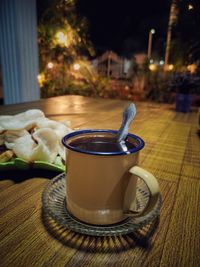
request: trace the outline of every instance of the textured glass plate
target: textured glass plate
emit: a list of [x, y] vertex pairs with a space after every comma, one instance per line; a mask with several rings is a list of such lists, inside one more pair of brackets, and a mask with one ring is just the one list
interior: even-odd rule
[[[161, 195], [155, 207], [149, 214], [139, 218], [128, 218], [119, 223], [111, 225], [101, 226], [90, 225], [82, 222], [77, 219], [68, 212], [66, 208], [66, 193], [65, 172], [53, 178], [47, 186], [43, 192], [42, 197], [43, 210], [59, 224], [75, 232], [95, 236], [105, 236], [122, 235], [130, 233], [143, 228], [150, 224], [158, 217], [160, 213], [161, 203]], [[149, 193], [147, 188], [145, 184], [139, 180], [138, 183], [136, 197], [137, 201], [136, 206], [137, 211], [143, 210], [147, 203], [149, 198]]]
[[59, 158], [57, 159], [55, 164], [53, 164], [43, 161], [36, 161], [32, 163], [30, 163], [20, 158], [16, 158], [11, 161], [6, 162], [4, 163], [0, 163], [0, 170], [9, 170], [16, 169], [23, 170], [27, 170], [32, 168], [37, 169], [44, 169], [49, 170], [62, 172], [65, 171], [65, 166], [62, 164], [60, 159]]

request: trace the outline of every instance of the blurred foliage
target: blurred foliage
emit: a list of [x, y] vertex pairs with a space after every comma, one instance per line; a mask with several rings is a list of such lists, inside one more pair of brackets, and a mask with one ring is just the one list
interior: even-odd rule
[[189, 94], [193, 96], [193, 104], [198, 105], [199, 98], [200, 94], [200, 81], [199, 74], [191, 74], [187, 72], [170, 72], [156, 71], [154, 72], [150, 72], [146, 78], [145, 99], [148, 100], [157, 102], [162, 103], [174, 103], [177, 95], [180, 94]]
[[173, 74], [170, 72], [164, 72], [161, 70], [157, 70], [159, 71], [149, 72], [146, 78], [145, 97], [146, 99], [157, 102], [164, 103], [173, 103], [174, 101], [174, 94], [171, 93], [170, 85]]
[[[81, 17], [76, 14], [76, 0], [70, 0], [66, 1], [62, 0], [52, 0], [50, 5], [44, 12], [39, 21], [38, 31], [39, 39], [39, 43], [40, 49], [44, 48], [46, 54], [53, 55], [53, 58], [57, 54], [61, 54], [71, 56], [72, 58], [78, 54], [83, 54], [80, 52], [83, 52], [90, 55], [94, 55], [94, 51], [87, 31], [88, 27], [88, 21], [84, 18]], [[58, 43], [56, 46], [53, 42], [55, 35], [59, 31], [63, 31], [71, 41], [69, 45], [61, 47]]]
[[[173, 72], [165, 72], [159, 67], [154, 71], [149, 71], [149, 64], [147, 59], [142, 65], [138, 65], [136, 61], [132, 61], [129, 72], [129, 79], [124, 79], [114, 80], [101, 76], [93, 67], [88, 59], [94, 56], [94, 50], [87, 31], [89, 25], [87, 20], [79, 16], [76, 11], [76, 0], [51, 0], [48, 8], [43, 13], [39, 20], [38, 33], [40, 68], [40, 77], [41, 97], [47, 97], [70, 94], [79, 94], [79, 95], [130, 100], [147, 100], [166, 103], [173, 103], [175, 99], [175, 94], [183, 90], [191, 92], [194, 94], [200, 94], [199, 90], [200, 84], [195, 75], [192, 76], [195, 81], [195, 85], [190, 81], [184, 81], [180, 79], [181, 73], [176, 73], [182, 71], [182, 67], [190, 62], [199, 62], [200, 56], [200, 24], [198, 12], [199, 8], [199, 3], [191, 0], [194, 6], [194, 10], [186, 10], [186, 0], [179, 1], [179, 10], [178, 19], [174, 29], [171, 48], [173, 52], [170, 59], [175, 63]], [[195, 33], [190, 28], [195, 26], [197, 30]], [[60, 37], [58, 39], [58, 33], [60, 33]]]
[[191, 94], [200, 95], [200, 79], [199, 75], [195, 74], [192, 74], [185, 72], [181, 73], [174, 73], [174, 76], [173, 74], [172, 78], [169, 83], [169, 87], [172, 92], [174, 92], [182, 94]]
[[[39, 80], [41, 91], [41, 96], [46, 97], [64, 94], [79, 94], [88, 95], [90, 90], [92, 95], [97, 95], [97, 93], [103, 85], [104, 81], [96, 82], [101, 80], [97, 73], [95, 72], [90, 63], [83, 55], [87, 55], [89, 57], [94, 55], [94, 51], [87, 32], [88, 24], [87, 20], [78, 16], [76, 12], [76, 0], [70, 0], [66, 1], [62, 0], [53, 0], [48, 8], [43, 13], [40, 18], [38, 28], [39, 57], [40, 61], [40, 75], [44, 78]], [[79, 64], [80, 70], [73, 70], [73, 64]]]

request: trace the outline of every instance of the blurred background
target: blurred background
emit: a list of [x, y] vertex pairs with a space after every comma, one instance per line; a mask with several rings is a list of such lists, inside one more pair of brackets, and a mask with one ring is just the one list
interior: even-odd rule
[[[127, 0], [121, 1], [107, 0], [28, 0], [1, 0], [0, 13], [0, 49], [1, 53], [0, 92], [1, 104], [8, 104], [31, 101], [60, 95], [75, 94], [94, 97], [123, 99], [135, 101], [153, 101], [163, 103], [177, 103], [176, 110], [186, 112], [200, 105], [200, 2], [196, 0], [169, 0], [135, 1]], [[178, 104], [184, 97], [184, 108]]]

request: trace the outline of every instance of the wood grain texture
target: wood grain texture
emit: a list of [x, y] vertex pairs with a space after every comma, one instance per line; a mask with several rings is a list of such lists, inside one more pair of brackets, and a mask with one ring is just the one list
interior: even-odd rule
[[199, 207], [200, 199], [200, 181], [195, 179], [191, 179], [187, 177], [182, 177], [178, 189], [169, 227], [161, 261], [161, 265], [172, 266], [199, 266], [200, 258], [200, 205]]
[[0, 191], [2, 194], [3, 190], [7, 190], [6, 189], [14, 184], [14, 182], [10, 180], [3, 180], [5, 181], [1, 181], [0, 184]]
[[[157, 221], [154, 229], [149, 229], [149, 234], [153, 234], [151, 239], [146, 238], [143, 233], [139, 232], [123, 236], [113, 237], [93, 237], [79, 234], [68, 230], [59, 225], [51, 218], [42, 212], [41, 195], [50, 178], [57, 174], [31, 170], [24, 172], [20, 171], [0, 172], [0, 266], [93, 266], [134, 266], [138, 267], [149, 266], [155, 267], [160, 266], [188, 266], [194, 267], [199, 266], [200, 258], [200, 233], [199, 229], [200, 221], [200, 212], [199, 208], [200, 198], [200, 140], [197, 134], [198, 124], [197, 112], [191, 112], [186, 114], [173, 112], [173, 106], [138, 102], [137, 107], [137, 115], [129, 131], [142, 137], [146, 143], [140, 155], [140, 166], [150, 171], [158, 178], [163, 199], [163, 203], [159, 225]], [[70, 120], [73, 128], [86, 128], [119, 129], [123, 109], [127, 105], [127, 101], [104, 99], [93, 99], [80, 96], [62, 96], [28, 103], [4, 106], [0, 106], [0, 114], [15, 114], [31, 108], [38, 108], [44, 111], [48, 117], [59, 121]]]
[[186, 176], [193, 179], [194, 178], [200, 180], [200, 136], [199, 136], [197, 124], [193, 126], [192, 125], [190, 132], [188, 136], [187, 146], [184, 157], [184, 162], [181, 173], [182, 173], [183, 176]]

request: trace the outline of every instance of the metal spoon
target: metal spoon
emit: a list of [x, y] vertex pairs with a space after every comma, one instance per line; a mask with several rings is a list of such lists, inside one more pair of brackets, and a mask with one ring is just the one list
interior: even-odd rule
[[120, 147], [123, 151], [127, 151], [127, 147], [125, 145], [125, 141], [127, 137], [130, 123], [131, 123], [134, 118], [136, 114], [136, 108], [134, 104], [132, 103], [130, 103], [125, 109], [123, 113], [123, 116], [122, 123], [117, 135], [117, 141], [120, 146]]

